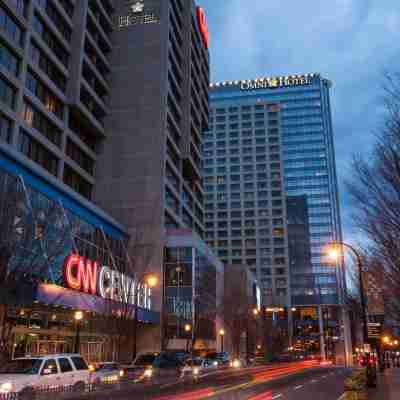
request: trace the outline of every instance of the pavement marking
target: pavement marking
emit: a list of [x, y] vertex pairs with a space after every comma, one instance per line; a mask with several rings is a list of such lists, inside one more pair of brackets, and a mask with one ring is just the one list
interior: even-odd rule
[[326, 379], [327, 377], [325, 374], [324, 377], [323, 375], [321, 379]]
[[299, 385], [295, 387], [294, 390], [298, 390], [304, 387], [304, 385]]
[[283, 397], [283, 394], [278, 394], [274, 396], [273, 395], [272, 400], [275, 400], [281, 397]]
[[312, 382], [310, 383], [316, 383], [319, 381], [315, 379], [314, 379], [310, 381]]
[[337, 399], [340, 400], [345, 400], [346, 396], [346, 393], [344, 393]]

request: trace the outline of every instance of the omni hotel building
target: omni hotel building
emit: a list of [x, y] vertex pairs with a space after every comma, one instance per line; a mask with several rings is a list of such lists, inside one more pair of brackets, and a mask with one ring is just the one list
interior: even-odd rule
[[[332, 83], [317, 74], [211, 83], [211, 113], [209, 130], [204, 135], [203, 153], [204, 159], [206, 241], [224, 263], [246, 265], [256, 273], [264, 293], [264, 302], [273, 309], [281, 307], [294, 315], [295, 323], [289, 327], [297, 338], [304, 339], [319, 335], [318, 316], [322, 313], [321, 305], [330, 306], [324, 308], [325, 319], [338, 320], [337, 305], [342, 304], [343, 277], [340, 269], [324, 256], [324, 248], [330, 241], [341, 240], [341, 231], [329, 91]], [[338, 336], [338, 323], [331, 322], [327, 336]]]
[[[133, 337], [137, 335], [137, 351], [156, 350], [172, 344], [178, 347], [193, 335], [180, 328], [187, 322], [199, 330], [196, 335], [198, 346], [215, 347], [216, 311], [216, 281], [222, 266], [201, 240], [204, 233], [203, 187], [200, 179], [201, 140], [208, 123], [209, 56], [207, 27], [203, 10], [191, 0], [81, 0], [0, 0], [0, 328], [3, 333], [11, 326], [12, 331], [0, 345], [11, 349], [14, 356], [71, 351], [76, 347], [76, 330], [80, 324], [79, 350], [91, 361], [119, 359], [135, 355]], [[205, 270], [210, 291], [202, 296], [195, 291]], [[158, 276], [158, 284], [152, 290], [144, 283], [148, 273]], [[130, 322], [136, 313], [138, 322], [136, 335]], [[75, 311], [83, 311], [83, 321], [74, 321]], [[209, 313], [202, 315], [203, 301], [207, 303]]]

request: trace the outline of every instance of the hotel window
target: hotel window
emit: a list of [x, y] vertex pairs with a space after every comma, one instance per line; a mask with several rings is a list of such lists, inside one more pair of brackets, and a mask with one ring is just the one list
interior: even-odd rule
[[66, 154], [74, 161], [83, 169], [91, 175], [93, 175], [94, 171], [94, 160], [90, 157], [77, 145], [69, 138], [67, 140]]
[[86, 198], [90, 200], [92, 191], [92, 185], [65, 163], [64, 172], [64, 183], [65, 183], [77, 192]]
[[5, 142], [10, 143], [11, 139], [12, 129], [12, 122], [8, 118], [1, 114], [0, 115], [0, 141], [4, 141]]
[[56, 115], [59, 119], [63, 120], [63, 115], [64, 107], [61, 101], [40, 81], [28, 70], [26, 81], [26, 85], [27, 89], [31, 91], [40, 100], [47, 110], [51, 112]]
[[39, 17], [35, 14], [33, 18], [33, 28], [52, 51], [64, 66], [68, 66], [69, 59], [69, 55], [61, 43], [56, 37], [42, 21]]
[[22, 116], [26, 124], [33, 127], [49, 140], [53, 143], [59, 147], [61, 143], [61, 139], [62, 131], [56, 126], [52, 122], [29, 103], [25, 100], [23, 106]]
[[2, 66], [9, 72], [16, 77], [18, 76], [19, 68], [19, 58], [15, 56], [13, 52], [6, 46], [2, 43], [0, 41], [0, 65]]
[[6, 105], [11, 109], [13, 109], [15, 105], [15, 101], [16, 91], [11, 85], [0, 77], [0, 101]]
[[23, 130], [20, 130], [20, 138], [19, 146], [21, 153], [40, 165], [50, 173], [55, 176], [57, 176], [58, 164], [58, 160], [49, 150]]
[[47, 0], [36, 0], [36, 4], [44, 10], [49, 18], [54, 24], [59, 31], [66, 40], [68, 42], [70, 42], [72, 32], [71, 29], [65, 21], [64, 18], [58, 11], [51, 1]]
[[10, 39], [16, 43], [21, 47], [23, 47], [23, 43], [24, 35], [22, 30], [4, 8], [0, 6], [0, 28]]
[[30, 59], [32, 63], [37, 65], [51, 80], [60, 90], [64, 92], [66, 88], [66, 78], [59, 70], [55, 65], [45, 54], [37, 45], [31, 42], [30, 47]]
[[18, 15], [26, 17], [28, 2], [28, 0], [9, 0], [10, 4], [11, 3], [15, 10]]

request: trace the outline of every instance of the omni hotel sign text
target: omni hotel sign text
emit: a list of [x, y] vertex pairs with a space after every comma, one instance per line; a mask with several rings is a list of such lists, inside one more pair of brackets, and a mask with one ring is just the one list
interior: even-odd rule
[[272, 78], [266, 78], [255, 80], [245, 81], [241, 81], [240, 89], [245, 91], [259, 89], [264, 89], [279, 88], [299, 86], [307, 86], [313, 84], [313, 77], [309, 75], [304, 75], [300, 76], [291, 76]]

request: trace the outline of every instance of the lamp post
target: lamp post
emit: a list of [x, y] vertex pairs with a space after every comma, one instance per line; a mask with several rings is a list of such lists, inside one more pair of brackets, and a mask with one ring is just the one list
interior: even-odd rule
[[363, 340], [365, 344], [368, 343], [368, 324], [366, 303], [365, 296], [363, 278], [363, 268], [362, 259], [359, 253], [355, 249], [354, 247], [346, 243], [342, 242], [332, 242], [330, 245], [329, 255], [334, 259], [337, 259], [340, 255], [338, 247], [342, 246], [348, 249], [355, 255], [357, 262], [358, 273], [359, 277], [360, 295], [360, 299], [362, 311], [363, 331]]
[[138, 302], [139, 294], [137, 289], [145, 283], [151, 288], [155, 287], [157, 285], [158, 281], [157, 276], [153, 274], [145, 274], [139, 282], [138, 282], [134, 297], [134, 303], [135, 311], [134, 309], [133, 331], [133, 361], [135, 360], [137, 353], [137, 335], [138, 315]]
[[81, 322], [83, 318], [83, 312], [81, 311], [77, 311], [74, 313], [74, 317], [76, 325], [75, 339], [74, 346], [74, 353], [79, 354], [80, 352], [80, 332]]
[[221, 342], [221, 353], [225, 352], [224, 351], [224, 337], [225, 333], [224, 329], [220, 329], [219, 333]]
[[[185, 324], [184, 329], [186, 334], [190, 334], [188, 333], [190, 332], [192, 328], [190, 324]], [[186, 352], [189, 352], [189, 345], [190, 339], [188, 338], [186, 342]]]

